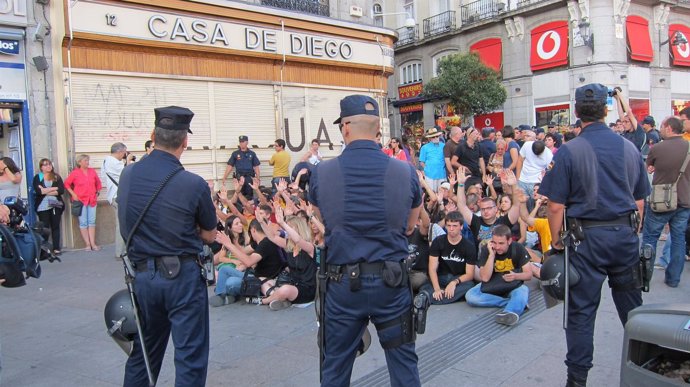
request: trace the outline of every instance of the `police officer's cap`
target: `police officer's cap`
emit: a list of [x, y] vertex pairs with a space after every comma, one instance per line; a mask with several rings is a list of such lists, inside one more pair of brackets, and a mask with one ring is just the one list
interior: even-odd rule
[[240, 135], [242, 136], [239, 136], [239, 142], [244, 142], [248, 141], [248, 136], [244, 135]]
[[189, 133], [193, 133], [190, 129], [190, 123], [194, 115], [194, 114], [190, 109], [176, 106], [167, 106], [169, 107], [156, 108], [154, 109], [155, 115], [155, 126], [163, 129], [174, 130], [185, 130]]
[[596, 83], [592, 83], [578, 88], [576, 89], [575, 96], [576, 103], [589, 102], [601, 102], [606, 103], [608, 95], [608, 88], [601, 84]]
[[351, 95], [344, 98], [340, 102], [340, 107], [341, 111], [340, 116], [333, 124], [339, 124], [343, 117], [347, 117], [364, 114], [379, 117], [379, 107], [377, 101], [370, 97], [365, 95]]

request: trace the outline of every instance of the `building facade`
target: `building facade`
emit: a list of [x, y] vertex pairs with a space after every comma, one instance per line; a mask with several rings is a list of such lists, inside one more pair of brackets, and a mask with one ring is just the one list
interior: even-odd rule
[[[130, 151], [141, 156], [153, 129], [155, 107], [174, 105], [189, 107], [195, 114], [188, 149], [181, 158], [185, 168], [200, 175], [218, 188], [230, 154], [237, 148], [239, 135], [247, 135], [251, 146], [262, 161], [261, 174], [265, 185], [270, 181], [272, 169], [268, 164], [276, 138], [285, 138], [294, 166], [306, 151], [313, 138], [321, 142], [321, 152], [327, 157], [340, 154], [343, 138], [333, 121], [339, 114], [339, 100], [350, 93], [366, 94], [378, 99], [385, 110], [387, 97], [387, 79], [394, 71], [393, 48], [396, 36], [393, 31], [359, 23], [358, 10], [344, 5], [341, 13], [338, 3], [276, 0], [237, 2], [213, 0], [195, 1], [168, 0], [78, 1], [63, 0], [62, 41], [56, 66], [61, 66], [63, 81], [56, 85], [57, 98], [66, 101], [58, 107], [58, 131], [64, 140], [59, 143], [58, 158], [67, 166], [80, 154], [90, 154], [92, 167], [99, 169], [113, 142], [124, 142]], [[98, 229], [110, 229], [113, 217], [109, 206], [99, 206]], [[112, 242], [111, 231], [98, 231], [103, 243]], [[348, 20], [337, 20], [328, 15], [343, 13]]]
[[[560, 0], [483, 0], [455, 3], [451, 0], [410, 1], [382, 1], [384, 13], [409, 12], [417, 22], [414, 28], [401, 27], [400, 19], [383, 18], [386, 25], [397, 30], [400, 36], [395, 48], [396, 72], [389, 85], [391, 99], [390, 120], [394, 132], [400, 132], [404, 126], [421, 129], [436, 125], [457, 124], [462, 116], [444, 101], [427, 100], [418, 96], [425, 82], [436, 76], [438, 60], [452, 53], [477, 52], [484, 63], [498, 71], [508, 94], [508, 100], [496, 112], [464, 120], [478, 127], [528, 124], [541, 126], [549, 124], [565, 125], [574, 122], [574, 92], [577, 87], [594, 82], [621, 88], [630, 99], [631, 109], [638, 119], [650, 114], [659, 120], [690, 104], [690, 27], [690, 1]], [[608, 121], [614, 121], [618, 116], [611, 100]]]

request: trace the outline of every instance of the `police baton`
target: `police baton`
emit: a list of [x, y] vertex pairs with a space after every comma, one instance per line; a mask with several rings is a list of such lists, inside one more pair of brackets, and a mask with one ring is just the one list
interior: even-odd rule
[[153, 376], [147, 351], [140, 319], [138, 303], [137, 303], [134, 291], [134, 286], [133, 282], [136, 275], [131, 262], [127, 255], [123, 254], [121, 257], [123, 261], [125, 276], [125, 280], [133, 307], [133, 312], [137, 329], [146, 370], [149, 383], [149, 387], [154, 387], [156, 383]]
[[319, 379], [321, 383], [323, 380], [323, 370], [325, 355], [325, 303], [327, 282], [326, 261], [327, 249], [325, 246], [321, 251], [321, 258], [319, 264], [319, 269], [317, 286], [318, 290], [318, 300], [315, 304], [317, 308], [318, 337], [319, 357]]
[[564, 251], [564, 263], [565, 267], [564, 280], [565, 284], [563, 318], [563, 329], [567, 329], [568, 325], [569, 291], [570, 293], [570, 275], [569, 252], [569, 246], [571, 241], [571, 236], [568, 230], [566, 210], [564, 208], [563, 215], [563, 227], [565, 231], [564, 236], [566, 237], [563, 239]]

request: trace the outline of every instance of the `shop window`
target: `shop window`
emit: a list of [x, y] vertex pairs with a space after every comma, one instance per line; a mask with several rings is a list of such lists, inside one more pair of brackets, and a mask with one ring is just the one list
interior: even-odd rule
[[650, 104], [648, 99], [635, 99], [631, 98], [629, 101], [630, 110], [631, 110], [635, 118], [637, 119], [638, 123], [641, 123], [644, 118], [649, 115], [650, 108]]
[[412, 63], [401, 66], [399, 72], [400, 80], [400, 84], [404, 85], [412, 83], [421, 82], [422, 80], [422, 67], [421, 63], [417, 62], [416, 63]]
[[536, 123], [536, 127], [545, 127], [550, 124], [558, 126], [565, 126], [570, 125], [570, 104], [558, 104], [560, 105], [555, 105], [539, 107], [535, 109]]

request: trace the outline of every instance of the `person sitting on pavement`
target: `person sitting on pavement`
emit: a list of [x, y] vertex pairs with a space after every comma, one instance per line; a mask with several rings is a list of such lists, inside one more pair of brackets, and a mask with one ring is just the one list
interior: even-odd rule
[[[480, 216], [475, 215], [467, 205], [463, 187], [467, 178], [462, 167], [457, 171], [458, 193], [458, 208], [464, 219], [469, 225], [473, 235], [475, 236], [475, 246], [478, 248], [481, 242], [491, 240], [492, 231], [495, 226], [501, 224], [508, 226], [509, 228], [518, 221], [519, 215], [519, 206], [514, 198], [512, 207], [508, 211], [507, 215], [501, 216], [497, 216], [497, 206], [495, 201], [490, 198], [484, 198], [479, 201]], [[502, 178], [502, 185], [507, 192], [512, 192], [513, 196], [516, 189], [516, 179], [513, 173], [508, 170], [504, 170]]]
[[[239, 295], [244, 272], [247, 266], [240, 261], [237, 257], [232, 254], [231, 250], [224, 246], [214, 256], [214, 262], [217, 266], [218, 271], [215, 291], [215, 295], [209, 298], [209, 304], [213, 307], [217, 307], [234, 303]], [[230, 243], [237, 249], [241, 250], [246, 253], [251, 253], [251, 249], [248, 245], [249, 239], [247, 234], [239, 217], [235, 215], [231, 215], [225, 223], [225, 235]]]
[[481, 248], [477, 262], [479, 275], [481, 282], [469, 290], [464, 297], [469, 305], [480, 307], [498, 307], [505, 308], [494, 317], [497, 323], [511, 326], [516, 324], [527, 306], [529, 294], [529, 288], [522, 282], [531, 280], [532, 274], [529, 256], [525, 248], [521, 245], [512, 241], [510, 229], [504, 225], [498, 225], [494, 228], [491, 241]]
[[445, 219], [447, 234], [434, 239], [429, 250], [428, 274], [430, 282], [424, 285], [420, 291], [428, 293], [428, 298], [432, 304], [447, 304], [460, 301], [467, 291], [474, 286], [473, 278], [477, 256], [477, 250], [471, 242], [463, 238], [461, 231], [463, 224], [462, 216], [458, 211], [448, 212]]
[[287, 268], [274, 280], [269, 280], [263, 285], [267, 287], [266, 297], [261, 300], [261, 304], [268, 305], [270, 310], [278, 311], [288, 308], [293, 304], [303, 304], [311, 302], [315, 299], [316, 291], [316, 279], [317, 267], [314, 259], [315, 253], [315, 247], [312, 242], [310, 229], [305, 219], [300, 216], [290, 216], [285, 219], [283, 209], [278, 205], [274, 206], [277, 223], [288, 235], [287, 244], [285, 249], [287, 253]]
[[536, 203], [533, 210], [529, 212], [527, 206], [528, 196], [521, 192], [519, 196], [520, 208], [520, 216], [522, 221], [528, 226], [528, 230], [532, 230], [536, 231], [539, 237], [539, 243], [540, 251], [529, 249], [528, 250], [532, 264], [532, 271], [535, 278], [540, 278], [540, 271], [544, 256], [551, 248], [551, 243], [552, 239], [548, 221], [546, 215], [548, 200], [545, 196], [535, 193]]
[[[233, 244], [228, 236], [222, 233], [218, 233], [215, 240], [220, 243], [247, 268], [253, 268], [256, 277], [262, 281], [262, 292], [264, 295], [269, 286], [265, 285], [268, 280], [276, 278], [283, 269], [285, 265], [281, 258], [279, 251], [279, 247], [267, 238], [262, 228], [267, 226], [267, 224], [262, 225], [258, 219], [253, 219], [250, 224], [249, 229], [250, 235], [256, 246], [252, 253], [247, 253]], [[250, 298], [247, 303], [257, 304], [261, 304], [261, 298]], [[267, 223], [264, 219], [262, 223]], [[220, 294], [221, 298], [224, 295]]]
[[[411, 266], [409, 274], [411, 286], [414, 292], [417, 292], [422, 286], [428, 282], [429, 243], [430, 217], [428, 212], [425, 207], [422, 207], [420, 214], [415, 227], [412, 231], [406, 233], [408, 244], [409, 259], [411, 262]], [[420, 177], [420, 182], [424, 187], [427, 183]]]

